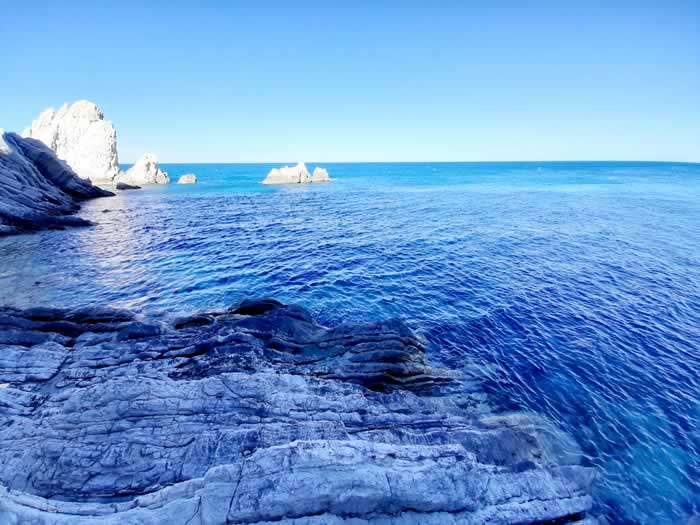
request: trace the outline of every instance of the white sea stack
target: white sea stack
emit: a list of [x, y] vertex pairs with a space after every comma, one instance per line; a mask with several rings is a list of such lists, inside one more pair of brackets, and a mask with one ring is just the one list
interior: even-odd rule
[[180, 177], [177, 182], [179, 184], [196, 184], [197, 182], [197, 177], [193, 174], [185, 174]]
[[81, 178], [89, 180], [94, 183], [112, 183], [119, 171], [116, 137], [116, 130], [110, 121], [106, 120], [102, 111], [96, 104], [85, 100], [81, 100], [71, 105], [65, 104], [57, 111], [51, 108], [43, 112], [22, 135], [26, 138], [37, 139], [53, 150], [58, 158], [65, 161]]
[[285, 166], [282, 168], [276, 168], [271, 170], [262, 182], [264, 184], [293, 184], [317, 182], [327, 182], [331, 180], [326, 169], [316, 167], [312, 176], [306, 167], [305, 163], [299, 163], [295, 166]]
[[131, 185], [168, 184], [170, 181], [168, 174], [160, 169], [158, 165], [158, 156], [152, 153], [146, 153], [128, 170], [119, 174], [114, 182], [122, 182]]
[[311, 178], [311, 182], [330, 182], [330, 178], [328, 173], [326, 169], [318, 167], [316, 167], [313, 172]]
[[287, 184], [306, 183], [310, 181], [310, 174], [304, 163], [299, 163], [294, 167], [286, 166], [278, 169], [276, 168], [270, 171], [262, 184]]

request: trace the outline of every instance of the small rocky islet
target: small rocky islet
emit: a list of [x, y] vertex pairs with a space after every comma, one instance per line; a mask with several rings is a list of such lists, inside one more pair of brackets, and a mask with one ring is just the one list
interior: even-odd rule
[[[169, 321], [140, 318], [132, 312], [96, 307], [66, 310], [42, 306], [26, 309], [0, 307], [0, 523], [23, 524], [290, 524], [301, 525], [366, 524], [531, 524], [598, 523], [590, 513], [595, 470], [582, 465], [571, 440], [534, 414], [494, 414], [481, 392], [463, 380], [459, 372], [429, 365], [423, 342], [399, 319], [323, 328], [304, 308], [267, 299], [251, 299], [218, 312], [205, 312]], [[79, 177], [42, 142], [10, 133], [0, 133], [0, 233], [9, 234], [86, 224], [73, 214], [83, 200], [112, 194]]]

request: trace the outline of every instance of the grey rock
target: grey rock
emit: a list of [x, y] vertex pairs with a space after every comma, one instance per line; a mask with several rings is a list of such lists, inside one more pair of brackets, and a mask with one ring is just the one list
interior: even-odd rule
[[579, 466], [579, 458], [546, 421], [529, 414], [493, 414], [480, 393], [467, 385], [456, 372], [429, 366], [422, 342], [399, 320], [323, 328], [303, 308], [263, 299], [245, 301], [225, 311], [195, 314], [167, 325], [135, 320], [128, 312], [100, 309], [76, 311], [0, 308], [0, 332], [13, 332], [7, 340], [27, 343], [0, 343], [0, 515], [0, 523], [65, 524], [380, 524], [384, 525], [576, 522], [594, 524], [589, 512], [594, 469]]
[[123, 190], [121, 191], [128, 190], [132, 190], [141, 189], [141, 186], [133, 185], [128, 184], [123, 182], [117, 182], [116, 187], [117, 190]]
[[78, 177], [66, 163], [58, 159], [47, 146], [35, 139], [24, 139], [13, 133], [0, 131], [0, 236], [44, 229], [60, 229], [72, 226], [88, 226], [90, 222], [71, 215], [80, 208], [79, 201], [114, 194], [94, 186], [89, 182]]

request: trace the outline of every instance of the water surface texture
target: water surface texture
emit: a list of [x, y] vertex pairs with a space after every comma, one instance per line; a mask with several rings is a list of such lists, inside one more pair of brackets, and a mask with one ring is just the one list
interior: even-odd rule
[[165, 165], [172, 178], [193, 171], [199, 178], [199, 185], [155, 187], [88, 202], [80, 215], [99, 224], [93, 228], [0, 238], [0, 302], [19, 306], [109, 304], [155, 315], [169, 315], [228, 306], [244, 297], [267, 295], [306, 306], [326, 325], [398, 315], [428, 340], [431, 360], [484, 376], [484, 387], [502, 408], [531, 410], [553, 419], [579, 441], [587, 461], [600, 469], [596, 509], [614, 523], [680, 524], [700, 511], [700, 165], [657, 163], [444, 163], [436, 164], [325, 164], [335, 181], [329, 184], [270, 187], [258, 185], [272, 165]]

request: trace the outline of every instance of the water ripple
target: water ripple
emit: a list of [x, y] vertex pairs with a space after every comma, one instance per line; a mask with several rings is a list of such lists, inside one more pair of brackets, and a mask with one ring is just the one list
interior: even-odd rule
[[162, 315], [224, 307], [248, 295], [270, 295], [305, 305], [327, 325], [395, 316], [403, 318], [428, 340], [431, 359], [480, 377], [492, 401], [505, 409], [531, 409], [556, 421], [580, 442], [586, 460], [603, 474], [596, 492], [597, 509], [615, 523], [681, 524], [700, 511], [700, 169], [695, 165], [642, 164], [536, 164], [332, 165], [335, 183], [294, 188], [265, 188], [256, 183], [270, 166], [183, 165], [169, 167], [172, 176], [195, 171], [202, 183], [192, 187], [153, 188], [87, 203], [82, 216], [99, 224], [94, 228], [0, 239], [0, 291], [4, 302], [21, 306], [107, 304]]

